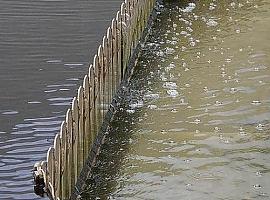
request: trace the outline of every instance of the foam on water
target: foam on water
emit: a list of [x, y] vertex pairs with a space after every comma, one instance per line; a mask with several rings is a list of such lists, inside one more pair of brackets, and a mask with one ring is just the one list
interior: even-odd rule
[[[89, 181], [91, 187], [85, 194], [85, 198], [138, 199], [243, 199], [270, 199], [270, 161], [269, 157], [270, 133], [270, 89], [269, 69], [270, 64], [269, 35], [266, 30], [270, 30], [270, 2], [256, 0], [250, 1], [242, 0], [238, 1], [214, 0], [211, 1], [199, 1], [187, 4], [182, 1], [169, 1], [162, 6], [157, 19], [147, 43], [139, 59], [137, 68], [129, 86], [130, 92], [123, 104], [123, 109], [139, 101], [141, 106], [134, 106], [134, 111], [131, 116], [120, 112], [112, 124], [112, 128], [101, 154], [101, 159], [95, 170], [95, 175]], [[158, 94], [158, 98], [153, 98], [152, 94]]]

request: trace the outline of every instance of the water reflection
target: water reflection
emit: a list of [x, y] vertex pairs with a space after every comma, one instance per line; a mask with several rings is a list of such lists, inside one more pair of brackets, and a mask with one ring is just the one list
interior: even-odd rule
[[[213, 1], [207, 2], [197, 1], [193, 3], [187, 2], [169, 1], [160, 7], [158, 18], [151, 35], [145, 46], [136, 71], [129, 88], [130, 92], [123, 105], [127, 106], [127, 112], [129, 123], [134, 123], [131, 127], [125, 123], [126, 116], [117, 118], [112, 126], [117, 132], [113, 131], [104, 147], [100, 162], [94, 173], [99, 179], [92, 178], [89, 190], [84, 193], [85, 197], [98, 197], [102, 199], [234, 199], [268, 199], [270, 186], [269, 177], [270, 173], [269, 146], [270, 116], [269, 65], [270, 61], [269, 56], [270, 48], [267, 42], [270, 38], [268, 33], [270, 16], [270, 4], [266, 1]], [[124, 135], [128, 139], [119, 139], [118, 143], [128, 146], [120, 156], [112, 154], [120, 151], [109, 141], [114, 140], [117, 134]], [[121, 165], [112, 163], [108, 168], [104, 167], [111, 159], [121, 163]], [[120, 124], [120, 128], [114, 127]], [[123, 129], [125, 125], [127, 130]]]
[[0, 127], [0, 200], [18, 199], [26, 200], [39, 199], [33, 192], [33, 184], [31, 171], [34, 163], [45, 158], [47, 149], [52, 145], [53, 139], [59, 129], [67, 108], [76, 92], [77, 87], [82, 81], [83, 75], [87, 73], [89, 63], [92, 59], [102, 39], [102, 36], [119, 7], [121, 0], [105, 1], [70, 1], [16, 0], [12, 1], [0, 0]]

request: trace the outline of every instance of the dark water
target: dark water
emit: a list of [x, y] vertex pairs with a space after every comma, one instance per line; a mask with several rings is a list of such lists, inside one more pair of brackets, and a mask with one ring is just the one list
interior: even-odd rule
[[68, 0], [0, 0], [0, 199], [20, 199], [24, 200], [39, 199], [33, 193], [31, 169], [34, 163], [45, 158], [46, 152], [59, 128], [61, 122], [64, 118], [66, 110], [75, 94], [83, 76], [87, 72], [88, 64], [92, 59], [106, 29], [119, 8], [121, 0], [81, 0], [77, 1]]
[[191, 3], [184, 1], [172, 1], [168, 4], [163, 5], [150, 37], [145, 45], [134, 76], [129, 87], [129, 94], [123, 101], [122, 107], [112, 125], [110, 133], [104, 146], [92, 178], [88, 180], [89, 188], [84, 194], [86, 199], [100, 197], [97, 199], [165, 199], [204, 200], [215, 199], [230, 200], [241, 199], [245, 200], [270, 199], [270, 55], [270, 2], [266, 0], [214, 0], [210, 1], [195, 1]]

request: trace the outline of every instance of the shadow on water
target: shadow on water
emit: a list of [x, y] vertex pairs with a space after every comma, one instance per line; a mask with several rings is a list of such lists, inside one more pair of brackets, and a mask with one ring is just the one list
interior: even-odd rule
[[[148, 102], [144, 98], [148, 90], [150, 90], [148, 83], [151, 79], [153, 83], [152, 87], [155, 87], [155, 84], [158, 84], [158, 79], [155, 79], [154, 73], [155, 74], [158, 70], [157, 66], [160, 61], [159, 59], [155, 59], [155, 51], [151, 51], [151, 48], [155, 48], [154, 46], [150, 47], [149, 46], [141, 48], [143, 56], [139, 56], [137, 65], [135, 68], [134, 73], [127, 88], [127, 90], [119, 103], [118, 110], [114, 117], [113, 121], [111, 122], [109, 130], [104, 143], [98, 156], [96, 165], [93, 169], [91, 177], [85, 182], [88, 186], [82, 195], [82, 199], [110, 199], [112, 194], [122, 185], [119, 185], [120, 170], [124, 164], [126, 155], [130, 153], [131, 149], [130, 147], [134, 142], [133, 133], [139, 130], [136, 126], [136, 124], [144, 119], [144, 115], [145, 111], [143, 107]], [[153, 28], [155, 31], [151, 32], [147, 43], [153, 42], [159, 33], [158, 31], [166, 31], [163, 29], [158, 29], [158, 25], [156, 22]], [[149, 77], [148, 74], [152, 74], [154, 76]]]

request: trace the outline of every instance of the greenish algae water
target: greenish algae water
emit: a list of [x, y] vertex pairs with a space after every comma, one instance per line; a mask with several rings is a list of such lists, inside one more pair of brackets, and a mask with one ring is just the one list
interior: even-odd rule
[[270, 56], [270, 2], [266, 0], [229, 1], [223, 0], [217, 1], [197, 1], [193, 3], [180, 1], [171, 1], [159, 6], [159, 14], [152, 31], [150, 37], [145, 45], [137, 67], [128, 89], [128, 95], [124, 98], [122, 106], [113, 123], [106, 142], [99, 157], [99, 161], [95, 169], [92, 178], [88, 180], [89, 189], [83, 194], [84, 199], [143, 199], [152, 200], [163, 199], [203, 200], [216, 199], [229, 200], [270, 199], [270, 193]]

